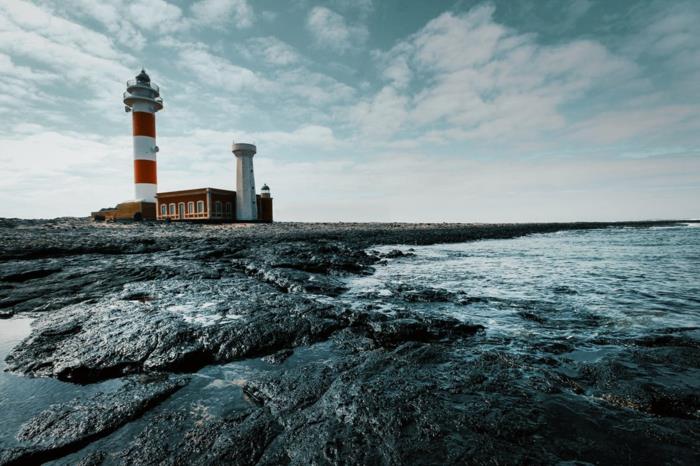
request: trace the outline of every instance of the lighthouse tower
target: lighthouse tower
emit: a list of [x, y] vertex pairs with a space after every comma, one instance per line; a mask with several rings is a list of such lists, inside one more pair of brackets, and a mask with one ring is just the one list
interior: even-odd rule
[[240, 143], [233, 143], [232, 149], [237, 161], [236, 206], [236, 219], [242, 221], [258, 220], [258, 214], [256, 194], [254, 180], [253, 158], [256, 153], [256, 146], [252, 144]]
[[135, 200], [139, 202], [156, 203], [157, 178], [156, 155], [159, 149], [156, 144], [155, 113], [163, 108], [163, 102], [160, 96], [159, 87], [151, 81], [147, 73], [143, 69], [134, 79], [127, 81], [127, 90], [122, 98], [125, 105], [125, 111], [132, 112], [133, 132], [134, 176], [134, 186]]

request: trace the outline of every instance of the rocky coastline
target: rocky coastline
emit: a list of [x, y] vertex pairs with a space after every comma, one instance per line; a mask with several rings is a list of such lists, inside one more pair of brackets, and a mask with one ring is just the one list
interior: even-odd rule
[[[50, 406], [19, 426], [14, 444], [0, 446], [0, 465], [56, 461], [60, 464], [226, 464], [255, 465], [300, 464], [553, 464], [569, 461], [615, 464], [690, 464], [699, 457], [700, 397], [691, 391], [659, 392], [628, 376], [623, 360], [569, 376], [554, 361], [494, 350], [483, 343], [485, 326], [407, 309], [385, 314], [371, 304], [350, 309], [337, 299], [346, 291], [346, 277], [371, 274], [381, 262], [411, 253], [372, 251], [377, 245], [417, 245], [507, 238], [566, 230], [670, 225], [674, 222], [525, 224], [356, 224], [187, 225], [148, 223], [93, 223], [84, 219], [28, 220], [0, 219], [0, 323], [15, 316], [35, 317], [31, 333], [6, 357], [7, 371], [26, 377], [47, 377], [82, 386], [119, 378], [121, 389]], [[669, 329], [666, 333], [627, 343], [639, 368], [656, 364], [661, 357], [670, 365], [700, 367], [700, 338], [685, 331]], [[245, 379], [226, 385], [216, 400], [224, 409], [212, 415], [207, 392], [196, 387], [196, 377], [204, 368], [243, 361], [261, 368]], [[409, 302], [470, 302], [470, 298], [426, 287], [394, 287], [395, 298]], [[123, 434], [119, 449], [111, 448], [108, 436], [145, 415], [149, 420]], [[635, 446], [627, 449], [614, 448], [615, 443]], [[524, 368], [537, 377], [523, 377]]]

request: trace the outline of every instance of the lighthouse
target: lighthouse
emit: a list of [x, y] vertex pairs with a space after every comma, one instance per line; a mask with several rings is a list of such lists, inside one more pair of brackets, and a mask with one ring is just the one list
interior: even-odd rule
[[132, 114], [134, 186], [134, 199], [92, 212], [92, 219], [104, 221], [127, 220], [151, 220], [197, 222], [256, 222], [269, 223], [273, 221], [272, 199], [269, 187], [265, 184], [257, 196], [254, 180], [253, 159], [257, 151], [255, 144], [233, 143], [232, 150], [237, 162], [237, 191], [208, 187], [157, 193], [157, 155], [155, 114], [164, 107], [158, 86], [153, 82], [143, 68], [135, 78], [127, 81], [127, 88], [123, 95], [125, 111]]
[[253, 221], [258, 220], [257, 198], [255, 188], [254, 179], [253, 158], [256, 153], [256, 146], [252, 144], [234, 142], [232, 146], [232, 151], [236, 157], [237, 165], [236, 204], [236, 219], [240, 221]]
[[157, 85], [151, 81], [149, 76], [144, 69], [133, 79], [127, 81], [127, 89], [123, 96], [123, 101], [125, 105], [125, 111], [132, 112], [134, 171], [134, 195], [137, 202], [155, 203], [157, 190], [157, 169], [156, 156], [159, 149], [156, 143], [156, 133], [155, 114], [163, 108], [163, 102]]

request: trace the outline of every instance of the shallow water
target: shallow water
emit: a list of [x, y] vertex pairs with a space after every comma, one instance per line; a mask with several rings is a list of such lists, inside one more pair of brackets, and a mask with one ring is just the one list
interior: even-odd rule
[[119, 388], [123, 384], [119, 378], [96, 384], [84, 386], [67, 383], [48, 378], [33, 378], [20, 376], [5, 372], [6, 365], [5, 358], [13, 347], [30, 334], [33, 318], [14, 318], [0, 321], [0, 411], [2, 418], [0, 425], [0, 447], [7, 447], [16, 443], [15, 436], [21, 425], [31, 417], [39, 413], [51, 404], [69, 401], [77, 396], [87, 396], [99, 392], [110, 392]]
[[[385, 312], [400, 308], [410, 308], [429, 313], [439, 313], [486, 326], [485, 339], [479, 343], [507, 351], [531, 354], [550, 344], [565, 342], [570, 351], [561, 356], [582, 362], [593, 362], [622, 348], [624, 340], [641, 337], [674, 328], [700, 327], [700, 228], [682, 225], [647, 229], [618, 228], [538, 234], [509, 240], [489, 240], [458, 244], [444, 244], [412, 247], [399, 245], [376, 248], [381, 253], [396, 249], [416, 255], [389, 259], [370, 276], [349, 279], [350, 291], [342, 297], [350, 306], [362, 306], [372, 302]], [[450, 292], [456, 298], [445, 302], [407, 302], [396, 289], [432, 288]]]

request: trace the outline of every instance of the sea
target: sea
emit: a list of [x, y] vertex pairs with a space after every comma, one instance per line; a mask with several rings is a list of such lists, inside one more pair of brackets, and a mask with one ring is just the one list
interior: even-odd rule
[[[519, 346], [527, 350], [532, 342], [568, 340], [575, 343], [576, 352], [572, 357], [589, 358], [613, 349], [601, 346], [595, 342], [639, 337], [668, 328], [700, 326], [700, 224], [691, 223], [675, 226], [643, 228], [612, 228], [535, 234], [517, 238], [422, 246], [390, 245], [374, 249], [385, 253], [398, 249], [407, 255], [388, 260], [371, 275], [350, 279], [350, 291], [341, 297], [351, 305], [361, 305], [365, 300], [379, 301], [383, 312], [405, 307], [427, 313], [438, 313], [485, 326], [488, 335], [508, 338], [510, 351]], [[421, 289], [426, 287], [446, 291], [458, 297], [444, 302], [407, 302], [395, 299], [396, 289]]]

